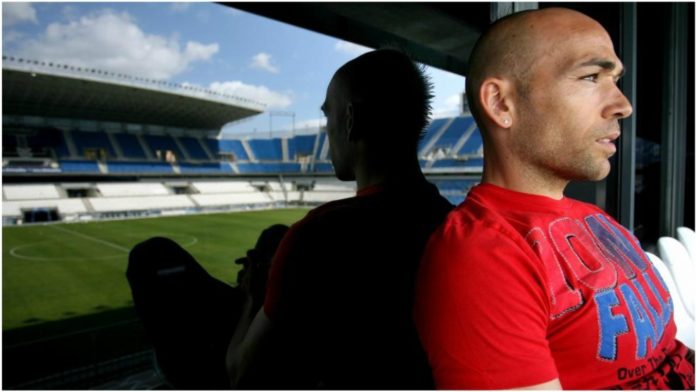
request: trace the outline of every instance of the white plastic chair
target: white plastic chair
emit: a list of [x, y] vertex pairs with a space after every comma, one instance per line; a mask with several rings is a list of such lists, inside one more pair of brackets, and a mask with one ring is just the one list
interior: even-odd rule
[[691, 259], [692, 265], [696, 264], [696, 233], [691, 228], [685, 227], [678, 227], [677, 230], [677, 236], [678, 240], [682, 243], [687, 250]]
[[695, 343], [695, 326], [694, 319], [689, 316], [683, 303], [680, 296], [677, 291], [676, 286], [670, 271], [661, 259], [657, 256], [649, 252], [646, 252], [653, 265], [664, 281], [671, 296], [674, 308], [673, 313], [674, 320], [677, 328], [677, 339], [693, 350]]
[[659, 255], [669, 269], [676, 285], [677, 290], [686, 308], [687, 312], [692, 319], [694, 318], [694, 299], [696, 296], [696, 291], [693, 283], [695, 277], [694, 268], [687, 250], [680, 242], [673, 238], [669, 237], [661, 237], [658, 241], [658, 245]]

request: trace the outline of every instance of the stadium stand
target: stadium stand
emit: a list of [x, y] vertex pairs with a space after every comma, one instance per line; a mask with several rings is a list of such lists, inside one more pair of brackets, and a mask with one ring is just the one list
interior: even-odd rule
[[439, 136], [441, 129], [448, 123], [449, 119], [443, 118], [435, 119], [429, 124], [424, 133], [421, 143], [422, 148], [421, 155], [425, 152], [425, 150], [430, 148], [436, 136]]
[[262, 163], [237, 163], [236, 165], [240, 174], [263, 173], [269, 174], [282, 173], [300, 173], [301, 165], [297, 163], [278, 162], [274, 163]]
[[193, 163], [187, 162], [185, 163], [180, 163], [179, 165], [180, 173], [185, 174], [192, 174], [197, 173], [201, 174], [210, 173], [232, 173], [233, 171], [229, 163], [228, 162], [206, 163]]
[[136, 136], [132, 134], [120, 133], [115, 134], [115, 138], [123, 152], [124, 157], [129, 158], [139, 159], [146, 158], [146, 154], [143, 149]]
[[61, 170], [64, 172], [79, 173], [100, 173], [100, 169], [97, 161], [77, 160], [60, 160], [59, 162]]
[[252, 149], [253, 153], [257, 160], [278, 161], [282, 161], [283, 158], [281, 142], [281, 138], [275, 138], [271, 139], [252, 139], [248, 140], [249, 145]]
[[173, 169], [171, 164], [166, 162], [131, 161], [108, 161], [106, 162], [109, 173], [173, 173]]
[[464, 134], [464, 133], [473, 122], [473, 117], [456, 117], [451, 121], [442, 134], [435, 142], [432, 148], [441, 148], [447, 151], [451, 151], [455, 145]]
[[108, 212], [125, 212], [132, 211], [155, 210], [159, 211], [163, 210], [172, 209], [192, 208], [197, 207], [187, 195], [169, 195], [167, 196], [152, 196], [130, 197], [97, 197], [87, 198], [95, 212], [103, 213]]
[[147, 196], [168, 195], [172, 193], [161, 183], [151, 183], [134, 182], [130, 183], [98, 183], [96, 186], [102, 197], [116, 197], [139, 196]]
[[72, 131], [72, 137], [74, 142], [79, 156], [85, 157], [88, 150], [95, 150], [102, 149], [108, 152], [108, 157], [117, 157], [116, 153], [109, 140], [106, 133], [98, 132]]
[[78, 199], [70, 199], [64, 198], [62, 199], [25, 200], [7, 201], [3, 201], [2, 206], [2, 212], [3, 218], [10, 217], [19, 218], [23, 216], [23, 211], [35, 209], [56, 209], [61, 217], [68, 219], [70, 215], [85, 213], [88, 211], [82, 200]]
[[473, 130], [466, 140], [462, 147], [455, 152], [460, 155], [470, 154], [481, 155], [482, 153], [482, 144], [483, 144], [480, 132], [477, 126]]
[[203, 160], [209, 160], [211, 159], [200, 144], [199, 139], [186, 136], [178, 138], [180, 142], [184, 147], [187, 152], [190, 159]]
[[236, 161], [248, 161], [249, 159], [248, 155], [241, 141], [239, 140], [219, 139], [221, 140], [213, 139], [206, 139], [206, 143], [208, 144], [210, 151], [215, 153], [219, 158], [219, 155], [232, 155]]
[[224, 193], [243, 192], [253, 192], [257, 190], [247, 181], [221, 181], [219, 182], [192, 182], [192, 187], [196, 189], [199, 193], [210, 194]]
[[57, 190], [56, 186], [52, 184], [40, 184], [36, 185], [7, 185], [3, 187], [3, 195], [5, 200], [21, 200], [44, 199], [58, 199], [61, 197]]
[[[166, 135], [149, 135], [147, 134], [143, 136], [149, 147], [151, 151], [155, 152], [159, 151], [163, 153], [164, 152], [169, 151], [173, 152], [177, 160], [182, 160], [186, 157], [182, 151], [179, 148], [172, 136]], [[164, 159], [164, 156], [160, 157]]]

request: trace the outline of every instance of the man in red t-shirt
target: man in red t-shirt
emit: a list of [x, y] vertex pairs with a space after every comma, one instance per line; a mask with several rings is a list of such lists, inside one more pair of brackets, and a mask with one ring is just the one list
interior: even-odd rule
[[471, 108], [482, 133], [484, 144], [484, 170], [482, 184], [472, 189], [465, 202], [454, 210], [429, 240], [420, 269], [414, 313], [419, 334], [427, 353], [438, 389], [562, 388], [573, 389], [694, 389], [694, 352], [675, 339], [672, 302], [666, 286], [641, 249], [637, 238], [597, 207], [564, 197], [564, 189], [571, 180], [601, 180], [608, 175], [620, 129], [618, 120], [630, 116], [632, 107], [615, 83], [624, 71], [606, 31], [594, 20], [578, 12], [557, 8], [514, 14], [495, 23], [477, 42], [471, 56], [466, 88]]
[[263, 308], [254, 315], [251, 302], [229, 346], [227, 364], [233, 386], [241, 388], [290, 389], [430, 389], [435, 385], [412, 318], [416, 271], [427, 240], [452, 207], [422, 175], [417, 157], [417, 144], [429, 116], [430, 88], [421, 70], [404, 54], [394, 50], [377, 50], [363, 55], [342, 66], [331, 80], [322, 110], [326, 115], [331, 158], [339, 180], [357, 181], [357, 196], [327, 203], [309, 212], [306, 217], [291, 227], [281, 243], [272, 263]]

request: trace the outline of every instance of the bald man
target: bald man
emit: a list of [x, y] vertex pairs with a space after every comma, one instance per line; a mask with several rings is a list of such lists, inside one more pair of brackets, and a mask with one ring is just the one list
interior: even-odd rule
[[616, 84], [624, 71], [607, 32], [595, 20], [575, 11], [551, 8], [512, 15], [495, 23], [479, 40], [471, 55], [467, 92], [473, 114], [482, 132], [484, 144], [484, 169], [482, 183], [471, 190], [465, 202], [454, 210], [431, 238], [421, 262], [415, 308], [416, 323], [439, 389], [565, 388], [570, 389], [694, 389], [694, 353], [676, 339], [669, 291], [631, 233], [597, 207], [564, 197], [565, 186], [572, 180], [601, 180], [607, 176], [620, 132], [619, 120], [631, 115], [632, 107]]

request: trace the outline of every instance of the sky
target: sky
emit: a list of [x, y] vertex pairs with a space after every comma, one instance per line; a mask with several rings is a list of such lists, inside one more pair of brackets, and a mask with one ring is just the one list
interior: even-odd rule
[[[224, 135], [278, 136], [293, 129], [293, 114], [295, 133], [301, 133], [316, 130], [319, 123], [325, 123], [320, 107], [324, 99], [327, 86], [333, 74], [340, 66], [371, 49], [218, 4], [197, 2], [187, 3], [120, 3], [90, 2], [68, 3], [44, 2], [30, 3], [2, 2], [2, 50], [4, 55], [98, 69], [200, 87], [257, 101], [267, 105], [263, 114], [223, 127]], [[465, 79], [461, 76], [426, 66], [426, 71], [434, 86], [433, 115], [437, 117], [457, 114]]]

